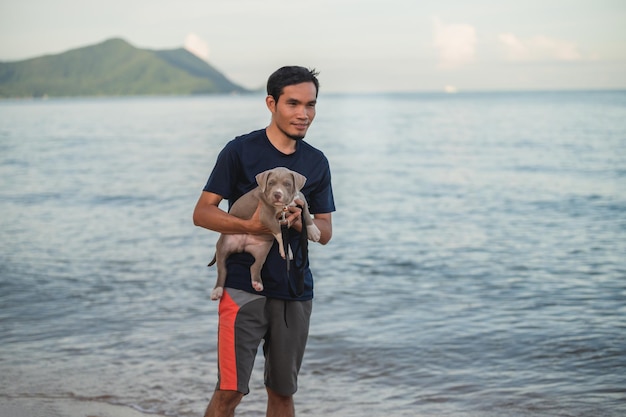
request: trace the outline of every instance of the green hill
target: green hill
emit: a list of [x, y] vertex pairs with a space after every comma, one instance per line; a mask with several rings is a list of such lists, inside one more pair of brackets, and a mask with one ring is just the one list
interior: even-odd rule
[[139, 49], [120, 39], [111, 39], [99, 44], [76, 49], [55, 55], [49, 55], [16, 62], [0, 62], [0, 97], [85, 96], [153, 95], [177, 95], [227, 93], [242, 93], [248, 91], [233, 83], [209, 64], [182, 48], [178, 49], [157, 51]]

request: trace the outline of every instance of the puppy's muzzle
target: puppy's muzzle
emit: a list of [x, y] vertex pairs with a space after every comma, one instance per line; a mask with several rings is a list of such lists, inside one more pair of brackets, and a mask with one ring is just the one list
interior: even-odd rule
[[277, 190], [272, 193], [273, 201], [275, 204], [278, 203], [283, 203], [283, 198], [284, 194], [281, 190]]

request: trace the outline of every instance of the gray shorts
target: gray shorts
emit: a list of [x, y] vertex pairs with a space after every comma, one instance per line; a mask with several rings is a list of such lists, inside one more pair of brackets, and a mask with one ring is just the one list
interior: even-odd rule
[[312, 301], [290, 301], [267, 298], [263, 296], [225, 287], [219, 306], [218, 347], [218, 378], [217, 389], [224, 390], [238, 391], [244, 394], [249, 394], [249, 382], [259, 344], [264, 339], [263, 349], [265, 360], [265, 385], [280, 395], [293, 395], [297, 390], [297, 377], [302, 361], [308, 336], [310, 318], [312, 307]]

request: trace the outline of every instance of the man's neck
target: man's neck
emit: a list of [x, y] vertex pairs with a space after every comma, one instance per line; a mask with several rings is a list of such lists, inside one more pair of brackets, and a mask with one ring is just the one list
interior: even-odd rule
[[266, 128], [266, 134], [271, 144], [278, 150], [282, 153], [287, 155], [291, 154], [295, 152], [297, 147], [297, 141], [287, 136], [283, 132], [271, 125]]

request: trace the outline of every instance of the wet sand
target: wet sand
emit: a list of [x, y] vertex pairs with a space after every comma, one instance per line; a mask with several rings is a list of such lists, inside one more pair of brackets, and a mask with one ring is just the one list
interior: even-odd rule
[[85, 401], [65, 399], [43, 398], [2, 398], [0, 401], [0, 416], [11, 417], [138, 417], [155, 416], [155, 414], [146, 414], [129, 407], [113, 405], [107, 403], [92, 401]]

